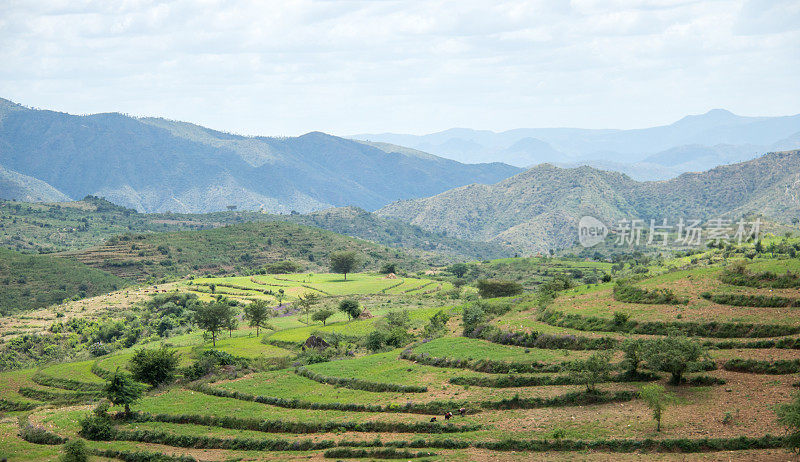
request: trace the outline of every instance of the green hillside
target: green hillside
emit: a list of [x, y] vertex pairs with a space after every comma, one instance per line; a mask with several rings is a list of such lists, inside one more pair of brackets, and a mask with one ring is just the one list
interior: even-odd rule
[[86, 264], [115, 274], [121, 277], [139, 280], [147, 280], [154, 278], [183, 276], [189, 274], [206, 275], [254, 272], [268, 263], [289, 259], [297, 262], [308, 271], [316, 272], [327, 267], [327, 257], [332, 252], [353, 249], [364, 256], [366, 268], [377, 269], [382, 262], [396, 261], [406, 271], [423, 267], [420, 261], [406, 252], [324, 230], [285, 222], [262, 222], [230, 225], [205, 230], [142, 234], [126, 234], [114, 237], [102, 245], [85, 250], [64, 253], [59, 255], [75, 258]]
[[17, 312], [48, 306], [76, 297], [81, 298], [109, 292], [123, 287], [130, 283], [107, 272], [87, 266], [71, 258], [59, 258], [49, 255], [31, 255], [0, 248], [0, 315], [4, 316]]
[[667, 220], [674, 224], [679, 218], [704, 220], [720, 217], [732, 219], [759, 214], [785, 223], [796, 222], [800, 210], [800, 151], [768, 153], [755, 160], [716, 168], [702, 173], [688, 173], [669, 181], [637, 182], [622, 174], [585, 167], [565, 169], [543, 164], [494, 185], [472, 185], [454, 189], [430, 198], [396, 202], [376, 212], [381, 216], [402, 220], [429, 230], [464, 239], [493, 242], [509, 246], [529, 254], [571, 246], [577, 239], [577, 223], [583, 215], [593, 216], [608, 224], [622, 219]]

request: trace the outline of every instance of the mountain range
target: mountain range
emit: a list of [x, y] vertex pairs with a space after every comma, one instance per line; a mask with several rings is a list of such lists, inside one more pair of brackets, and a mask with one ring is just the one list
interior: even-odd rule
[[622, 172], [638, 180], [668, 179], [689, 171], [702, 171], [718, 166], [752, 159], [766, 151], [800, 149], [800, 115], [776, 117], [750, 117], [740, 116], [723, 109], [715, 109], [701, 115], [687, 116], [669, 125], [629, 130], [559, 128], [526, 128], [497, 132], [457, 128], [421, 136], [389, 133], [353, 135], [353, 139], [398, 144], [467, 163], [495, 161], [528, 168], [543, 163], [567, 166], [585, 165]]
[[189, 123], [153, 118], [136, 118], [117, 113], [107, 113], [82, 116], [27, 108], [7, 100], [0, 101], [0, 198], [40, 200], [79, 199], [87, 195], [102, 196], [115, 203], [144, 212], [203, 212], [223, 210], [230, 206], [276, 213], [307, 212], [338, 206], [357, 206], [371, 211], [396, 200], [430, 196], [458, 186], [474, 183], [493, 183], [520, 172], [520, 168], [500, 163], [464, 164], [425, 153], [386, 144], [372, 145], [316, 132], [296, 137], [247, 137], [217, 131]]
[[733, 220], [756, 213], [786, 223], [800, 218], [800, 151], [771, 152], [751, 161], [717, 167], [704, 173], [686, 173], [668, 181], [638, 182], [621, 173], [594, 169], [590, 167], [564, 168], [543, 164], [493, 185], [468, 185], [428, 198], [395, 202], [377, 211], [378, 215], [411, 223], [430, 231], [441, 232], [462, 239], [491, 242], [509, 246], [528, 254], [572, 246], [576, 240], [578, 220], [585, 215], [591, 215], [606, 223], [622, 219], [667, 220], [674, 225], [680, 218], [695, 219], [725, 218]]

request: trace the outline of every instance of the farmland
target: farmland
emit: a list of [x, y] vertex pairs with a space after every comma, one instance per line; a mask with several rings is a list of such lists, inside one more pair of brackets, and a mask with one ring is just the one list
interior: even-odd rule
[[[202, 301], [235, 300], [240, 307], [261, 299], [275, 312], [259, 336], [238, 313], [238, 327], [221, 332], [214, 347], [201, 329], [121, 349], [95, 359], [0, 373], [5, 417], [0, 428], [4, 454], [16, 460], [57, 459], [60, 446], [28, 442], [16, 433], [25, 424], [63, 438], [82, 438], [81, 422], [97, 402], [106, 376], [116, 370], [125, 371], [135, 350], [165, 346], [178, 354], [180, 371], [198, 362], [205, 352], [220, 351], [239, 359], [239, 364], [193, 381], [179, 372], [176, 382], [149, 390], [133, 407], [133, 418], [114, 418], [112, 435], [86, 440], [87, 448], [99, 455], [109, 449], [191, 456], [198, 460], [362, 459], [421, 456], [429, 460], [518, 460], [522, 450], [547, 460], [587, 460], [631, 459], [644, 454], [657, 460], [784, 459], [783, 428], [777, 423], [774, 406], [790, 401], [800, 368], [793, 363], [800, 340], [796, 308], [735, 306], [711, 302], [703, 293], [798, 297], [797, 288], [775, 289], [724, 284], [720, 277], [740, 263], [723, 261], [709, 265], [688, 266], [641, 275], [628, 274], [613, 281], [573, 285], [543, 303], [536, 291], [503, 298], [481, 300], [470, 286], [456, 288], [449, 279], [362, 273], [308, 273], [194, 278], [169, 285], [170, 293], [186, 294]], [[667, 373], [649, 370], [628, 379], [622, 373], [625, 356], [617, 348], [624, 339], [658, 339], [671, 329], [686, 333], [704, 345], [708, 354], [701, 368], [689, 370], [682, 385], [670, 383]], [[568, 370], [601, 350], [609, 350], [612, 375], [599, 380], [592, 392]], [[647, 405], [637, 396], [641, 387], [654, 382], [663, 384], [676, 400], [665, 412], [660, 433], [656, 431]], [[643, 303], [626, 300], [613, 289], [620, 284], [641, 289], [639, 293], [665, 289], [687, 303]], [[745, 263], [748, 274], [795, 272], [797, 261], [766, 256]], [[317, 296], [317, 308], [335, 311], [324, 323], [311, 321], [294, 307], [311, 293]], [[377, 331], [390, 333], [401, 324], [407, 335], [399, 346], [365, 347]], [[352, 319], [337, 309], [340, 301], [354, 299], [370, 316]], [[331, 342], [324, 351], [301, 345], [312, 335]], [[479, 329], [466, 330], [466, 317], [480, 308]], [[437, 335], [429, 337], [433, 317], [445, 316]], [[552, 277], [571, 271], [567, 260]], [[592, 265], [574, 263], [581, 272]], [[552, 272], [554, 262], [541, 261]], [[456, 415], [444, 421], [446, 411]]]

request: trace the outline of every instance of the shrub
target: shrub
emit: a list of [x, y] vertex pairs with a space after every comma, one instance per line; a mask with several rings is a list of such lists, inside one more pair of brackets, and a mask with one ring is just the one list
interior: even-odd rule
[[81, 428], [78, 433], [81, 436], [87, 439], [92, 440], [105, 441], [114, 439], [116, 431], [112, 424], [111, 419], [107, 416], [101, 416], [93, 414], [87, 414], [80, 422]]
[[79, 439], [75, 439], [67, 442], [63, 445], [62, 450], [63, 453], [60, 459], [61, 462], [87, 462], [89, 459], [89, 453], [83, 440]]
[[740, 294], [712, 294], [708, 292], [703, 292], [700, 296], [715, 303], [719, 304], [735, 306], [756, 307], [800, 307], [800, 299], [791, 298], [776, 296], [752, 295]]
[[580, 360], [569, 363], [565, 368], [569, 375], [575, 383], [585, 385], [587, 392], [596, 392], [596, 383], [608, 381], [613, 367], [611, 364], [611, 353], [607, 351], [593, 353], [587, 360]]
[[749, 272], [743, 265], [736, 265], [722, 272], [719, 279], [724, 283], [732, 285], [762, 288], [795, 288], [800, 287], [800, 275], [788, 271], [782, 275], [767, 271], [758, 273]]
[[523, 287], [518, 283], [513, 281], [493, 279], [482, 279], [477, 281], [478, 294], [483, 298], [490, 298], [512, 296], [522, 293]]
[[628, 303], [657, 304], [688, 304], [688, 299], [676, 296], [670, 289], [660, 288], [650, 290], [641, 288], [622, 282], [618, 282], [614, 287], [613, 292], [613, 296], [615, 300]]
[[20, 425], [19, 434], [20, 438], [28, 442], [36, 444], [56, 445], [64, 443], [66, 439], [41, 427], [31, 425], [26, 420]]
[[327, 449], [324, 454], [324, 458], [363, 458], [386, 459], [403, 459], [429, 457], [437, 456], [435, 452], [411, 452], [407, 450], [402, 451], [392, 448], [375, 449], [373, 450], [344, 448]]
[[790, 360], [779, 360], [774, 362], [750, 359], [743, 359], [735, 358], [725, 362], [723, 368], [729, 371], [779, 375], [790, 374], [800, 372], [800, 359]]
[[130, 360], [128, 367], [135, 379], [141, 382], [147, 383], [154, 387], [172, 381], [179, 362], [178, 352], [163, 346], [157, 349], [146, 349], [144, 348], [137, 350]]

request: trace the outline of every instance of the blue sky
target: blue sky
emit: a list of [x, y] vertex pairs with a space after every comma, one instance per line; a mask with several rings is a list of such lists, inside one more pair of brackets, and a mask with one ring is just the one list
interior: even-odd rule
[[721, 107], [743, 115], [783, 115], [800, 113], [800, 0], [718, 1], [622, 1], [596, 0], [509, 2], [497, 1], [195, 1], [4, 1], [0, 3], [0, 96], [26, 105], [74, 113], [119, 112], [184, 120], [243, 134], [292, 135], [318, 130], [341, 135], [368, 132], [426, 133], [454, 127], [502, 130], [523, 127], [633, 128], [669, 123], [683, 116]]

